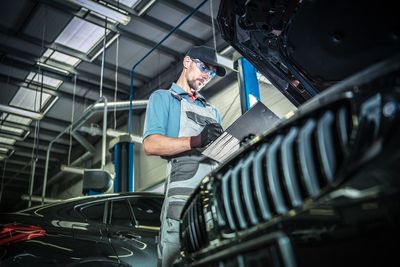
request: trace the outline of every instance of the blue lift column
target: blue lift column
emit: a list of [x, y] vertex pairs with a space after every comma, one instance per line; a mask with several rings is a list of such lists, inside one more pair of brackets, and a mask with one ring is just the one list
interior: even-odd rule
[[134, 192], [134, 143], [129, 135], [123, 135], [113, 139], [110, 143], [110, 149], [109, 149], [113, 156], [113, 160], [115, 172], [114, 185], [114, 192]]
[[256, 74], [256, 70], [252, 64], [246, 59], [242, 57], [238, 61], [238, 75], [241, 104], [241, 110], [243, 115], [252, 105], [260, 101], [260, 95], [258, 82]]

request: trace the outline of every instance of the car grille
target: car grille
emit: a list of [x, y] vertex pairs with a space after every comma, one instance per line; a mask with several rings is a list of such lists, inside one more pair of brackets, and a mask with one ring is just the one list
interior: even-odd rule
[[224, 233], [240, 232], [261, 223], [266, 222], [277, 216], [286, 214], [291, 210], [301, 206], [309, 199], [317, 197], [335, 180], [336, 173], [344, 162], [345, 156], [348, 152], [349, 137], [352, 129], [352, 123], [350, 105], [346, 102], [341, 102], [313, 116], [299, 119], [264, 137], [262, 141], [252, 146], [243, 153], [226, 164], [206, 182], [203, 181], [202, 190], [198, 190], [183, 213], [181, 234], [185, 249], [189, 252], [194, 252], [206, 246], [212, 239], [212, 228], [218, 228]]
[[347, 152], [347, 147], [350, 130], [350, 122], [349, 109], [345, 106], [341, 106], [335, 109], [331, 109], [316, 117], [304, 119], [298, 126], [289, 127], [270, 137], [255, 149], [237, 161], [223, 174], [221, 192], [217, 192], [216, 195], [221, 195], [218, 205], [223, 219], [219, 221], [221, 226], [227, 226], [230, 231], [239, 231], [269, 220], [275, 216], [287, 214], [289, 210], [301, 206], [307, 199], [319, 196], [322, 190], [336, 179], [334, 178], [339, 166], [343, 163], [344, 156]]

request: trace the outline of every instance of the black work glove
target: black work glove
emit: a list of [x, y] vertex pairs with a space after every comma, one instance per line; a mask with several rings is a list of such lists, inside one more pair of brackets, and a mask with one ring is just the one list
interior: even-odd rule
[[190, 140], [190, 144], [191, 148], [199, 148], [207, 146], [210, 143], [216, 139], [223, 133], [223, 129], [219, 123], [210, 123], [205, 126], [200, 134], [195, 136], [192, 136]]

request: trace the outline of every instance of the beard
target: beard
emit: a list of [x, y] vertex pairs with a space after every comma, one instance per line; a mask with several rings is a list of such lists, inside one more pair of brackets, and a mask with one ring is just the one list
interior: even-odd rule
[[208, 81], [207, 81], [203, 79], [191, 79], [193, 80], [189, 80], [188, 83], [190, 87], [193, 94], [194, 94], [199, 91], [206, 85]]

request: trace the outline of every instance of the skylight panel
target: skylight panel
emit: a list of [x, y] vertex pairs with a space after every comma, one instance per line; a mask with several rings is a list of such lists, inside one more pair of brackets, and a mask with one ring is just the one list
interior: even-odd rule
[[[104, 35], [104, 28], [76, 17], [75, 16], [63, 31], [57, 38], [55, 42], [65, 46], [82, 52], [87, 54], [102, 38]], [[107, 30], [107, 34], [110, 32]]]
[[115, 2], [119, 2], [119, 3], [129, 7], [133, 7], [133, 5], [134, 5], [140, 0], [114, 0]]
[[43, 75], [38, 73], [30, 72], [27, 77], [26, 79], [28, 82], [32, 82], [40, 85], [43, 81], [43, 84], [56, 89], [61, 85], [63, 81], [47, 76]]
[[6, 144], [13, 145], [15, 144], [16, 140], [14, 139], [3, 137], [0, 136], [0, 143]]
[[[28, 110], [35, 111], [40, 111], [40, 108], [43, 108], [51, 97], [51, 95], [43, 92], [41, 97], [41, 93], [27, 88], [21, 87], [20, 88], [16, 94], [11, 101], [10, 104], [11, 105], [23, 108]], [[40, 103], [40, 99], [42, 99], [41, 106]]]
[[0, 125], [0, 130], [3, 131], [9, 132], [11, 133], [15, 133], [21, 135], [24, 133], [24, 130], [18, 128], [2, 125]]
[[23, 125], [30, 125], [32, 121], [32, 119], [19, 116], [18, 115], [8, 114], [8, 116], [5, 114], [3, 114], [1, 118], [3, 120], [9, 121], [15, 123]]
[[81, 60], [75, 57], [70, 56], [66, 54], [56, 51], [55, 51], [51, 49], [47, 49], [43, 56], [45, 59], [49, 59], [65, 64], [70, 65], [73, 67], [74, 67], [81, 62]]

